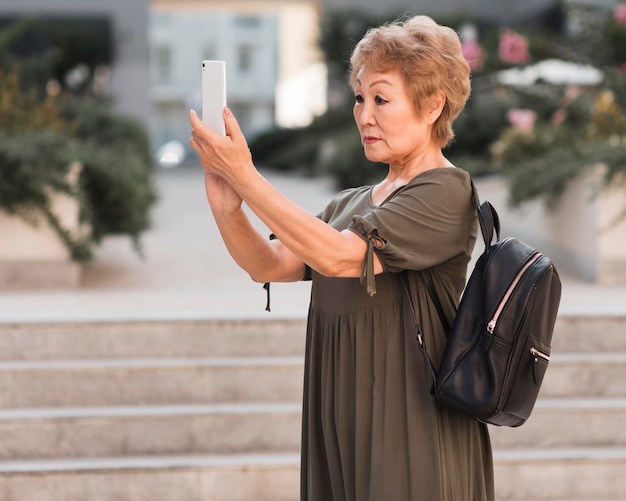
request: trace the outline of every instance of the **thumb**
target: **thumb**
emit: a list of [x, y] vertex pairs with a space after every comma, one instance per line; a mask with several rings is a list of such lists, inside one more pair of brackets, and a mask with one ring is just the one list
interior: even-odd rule
[[226, 107], [223, 114], [226, 132], [226, 135], [230, 137], [234, 142], [239, 141], [243, 139], [245, 140], [242, 133], [238, 123], [231, 110], [227, 107]]

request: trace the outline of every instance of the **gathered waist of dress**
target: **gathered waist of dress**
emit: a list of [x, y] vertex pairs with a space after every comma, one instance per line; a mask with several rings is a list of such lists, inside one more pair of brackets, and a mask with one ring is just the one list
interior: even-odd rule
[[372, 297], [368, 294], [364, 285], [360, 283], [360, 278], [342, 278], [326, 277], [313, 271], [312, 279], [311, 305], [315, 308], [333, 314], [341, 314], [372, 306], [402, 301], [403, 293], [401, 278], [398, 273], [383, 273], [376, 276], [377, 293]]

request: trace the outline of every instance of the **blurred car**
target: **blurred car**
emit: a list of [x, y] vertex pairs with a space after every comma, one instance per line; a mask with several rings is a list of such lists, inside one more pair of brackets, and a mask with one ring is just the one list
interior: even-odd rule
[[181, 141], [175, 140], [171, 140], [162, 145], [157, 151], [156, 156], [156, 160], [159, 167], [167, 169], [177, 167], [183, 164], [187, 155], [185, 146]]

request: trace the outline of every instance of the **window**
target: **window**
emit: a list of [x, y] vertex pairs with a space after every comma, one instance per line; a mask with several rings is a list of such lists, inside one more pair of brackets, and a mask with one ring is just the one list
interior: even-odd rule
[[240, 74], [247, 74], [251, 73], [253, 68], [254, 56], [255, 48], [251, 45], [246, 44], [244, 45], [240, 45], [238, 51], [238, 68]]
[[259, 16], [249, 15], [240, 15], [235, 18], [235, 23], [237, 27], [246, 28], [256, 28], [260, 26], [261, 20]]
[[172, 67], [171, 54], [171, 47], [164, 45], [157, 48], [157, 78], [159, 83], [169, 83], [171, 80]]

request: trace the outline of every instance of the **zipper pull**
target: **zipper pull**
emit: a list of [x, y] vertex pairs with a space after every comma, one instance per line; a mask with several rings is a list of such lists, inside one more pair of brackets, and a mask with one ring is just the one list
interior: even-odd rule
[[550, 356], [538, 350], [534, 346], [530, 348], [530, 354], [533, 359], [533, 374], [535, 387], [539, 385], [539, 359], [543, 359], [546, 363], [550, 361]]
[[497, 320], [493, 319], [489, 321], [486, 327], [487, 332], [488, 332], [491, 334], [493, 334], [496, 326], [496, 321]]
[[531, 355], [536, 359], [534, 360], [538, 360], [538, 358], [541, 358], [547, 362], [551, 361], [550, 360], [550, 356], [547, 354], [540, 351], [534, 347], [531, 347], [530, 350]]

